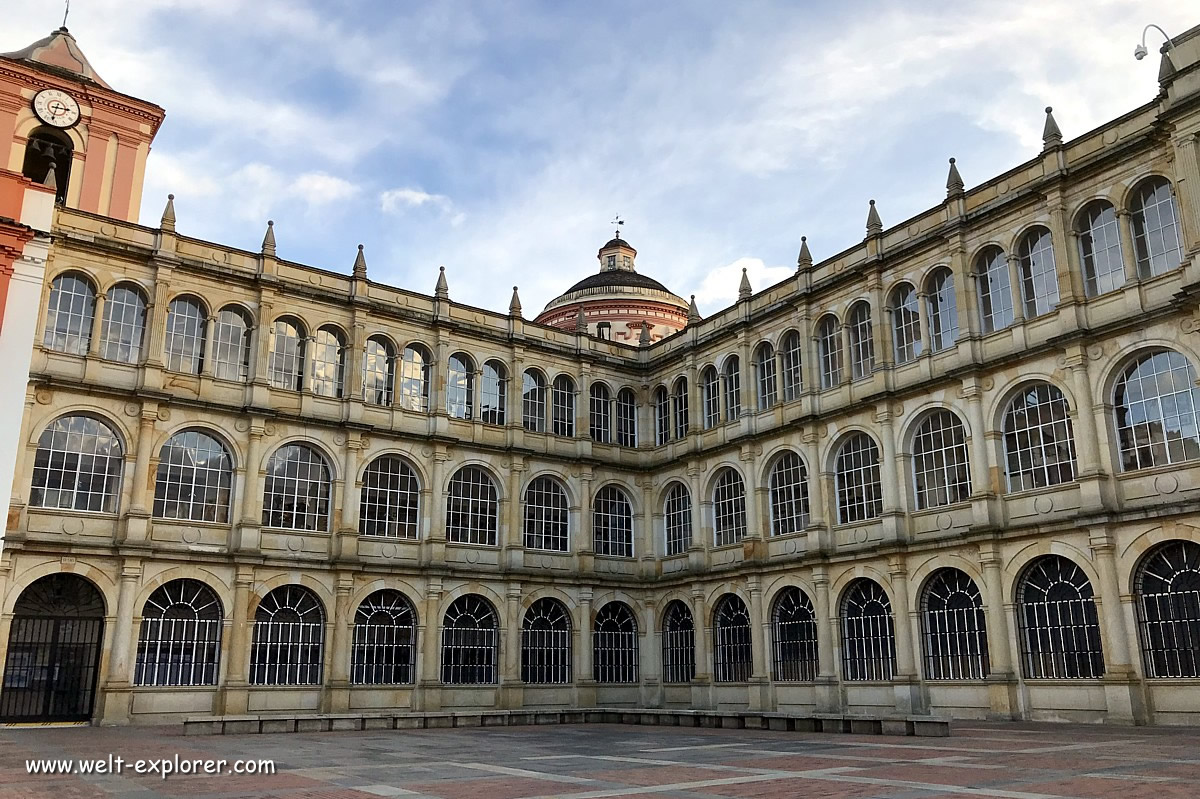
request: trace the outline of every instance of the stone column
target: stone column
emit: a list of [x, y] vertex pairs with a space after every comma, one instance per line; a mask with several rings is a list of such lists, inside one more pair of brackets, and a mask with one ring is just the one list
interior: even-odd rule
[[442, 584], [440, 578], [432, 578], [427, 585], [421, 611], [421, 624], [418, 631], [419, 671], [416, 676], [419, 690], [414, 697], [414, 709], [429, 711], [441, 709], [441, 683], [440, 664], [441, 642], [438, 632], [442, 628], [441, 608]]
[[1076, 404], [1073, 429], [1076, 449], [1078, 478], [1081, 489], [1081, 504], [1084, 509], [1101, 510], [1114, 505], [1107, 481], [1107, 475], [1102, 466], [1099, 446], [1100, 438], [1096, 422], [1097, 416], [1104, 417], [1103, 405], [1097, 409], [1093, 397], [1086, 350], [1083, 345], [1074, 345], [1068, 348], [1065, 361], [1071, 375], [1071, 385], [1075, 395]]
[[247, 451], [241, 499], [241, 512], [236, 539], [233, 543], [233, 550], [240, 552], [256, 552], [259, 547], [259, 532], [261, 527], [263, 498], [261, 480], [262, 467], [261, 442], [265, 429], [261, 419], [253, 416], [249, 421]]
[[579, 589], [579, 627], [578, 650], [575, 661], [578, 665], [576, 673], [577, 707], [594, 707], [596, 703], [596, 685], [594, 677], [593, 652], [593, 611], [592, 607], [593, 591], [590, 586], [584, 586]]
[[218, 321], [218, 315], [212, 315], [206, 318], [204, 333], [204, 345], [201, 367], [201, 374], [210, 377], [214, 376], [215, 348], [215, 334]]
[[249, 662], [253, 621], [250, 610], [251, 589], [254, 575], [251, 567], [240, 566], [237, 570], [234, 581], [234, 595], [230, 623], [224, 629], [223, 641], [227, 641], [227, 656], [223, 671], [226, 675], [224, 691], [219, 703], [223, 715], [245, 715], [248, 709], [249, 675]]
[[765, 614], [761, 579], [756, 573], [747, 577], [747, 588], [750, 600], [748, 609], [750, 618], [751, 636], [752, 666], [748, 699], [751, 710], [771, 710], [775, 707], [771, 697], [769, 633], [768, 622]]
[[578, 568], [581, 573], [589, 573], [593, 570], [594, 556], [594, 549], [592, 515], [593, 491], [592, 485], [594, 476], [591, 467], [586, 466], [581, 469], [579, 480], [579, 500], [580, 504], [575, 546], [577, 557]]
[[927, 355], [933, 352], [932, 332], [929, 319], [929, 309], [930, 295], [924, 292], [922, 286], [917, 292], [918, 312], [920, 332], [920, 341], [921, 347], [919, 355]]
[[813, 599], [816, 618], [818, 669], [816, 692], [817, 709], [821, 712], [838, 712], [842, 705], [839, 692], [836, 648], [838, 619], [831, 605], [830, 586], [827, 568], [819, 564], [813, 568], [812, 577], [816, 595]]
[[340, 519], [336, 543], [331, 554], [336, 559], [357, 559], [357, 539], [359, 532], [359, 522], [361, 494], [358, 478], [360, 467], [360, 455], [366, 443], [357, 431], [347, 431], [343, 454], [343, 489], [339, 515]]
[[[449, 455], [444, 444], [434, 444], [430, 471], [430, 484], [428, 488], [428, 510], [429, 521], [428, 534], [422, 542], [421, 564], [427, 566], [434, 563], [443, 563], [445, 559], [446, 535], [445, 523], [446, 473], [446, 465]], [[423, 491], [423, 500], [426, 495]]]
[[1173, 183], [1178, 207], [1178, 222], [1180, 226], [1180, 237], [1186, 253], [1191, 254], [1200, 249], [1200, 227], [1197, 223], [1200, 218], [1200, 161], [1197, 154], [1197, 140], [1200, 135], [1190, 131], [1177, 137], [1173, 142], [1178, 179]]
[[150, 462], [153, 452], [155, 425], [158, 419], [158, 408], [154, 403], [150, 403], [142, 406], [139, 422], [133, 478], [130, 490], [130, 505], [125, 519], [124, 542], [138, 542], [145, 541], [149, 534], [150, 504], [153, 500], [153, 489], [150, 482], [149, 471]]
[[129, 724], [132, 708], [133, 661], [131, 655], [134, 638], [133, 622], [136, 610], [134, 606], [136, 589], [142, 575], [142, 562], [136, 559], [126, 559], [122, 565], [119, 578], [118, 595], [112, 631], [112, 641], [108, 666], [108, 675], [103, 692], [103, 710], [100, 722], [105, 725], [120, 725]]
[[994, 718], [1008, 720], [1019, 718], [1020, 714], [1017, 693], [1017, 679], [1014, 673], [1009, 624], [1004, 597], [1002, 562], [998, 546], [994, 543], [980, 544], [979, 555], [984, 577], [983, 590], [985, 605], [989, 668], [987, 677], [990, 709], [989, 716]]
[[891, 585], [896, 645], [896, 673], [893, 680], [897, 712], [904, 714], [918, 713], [922, 711], [924, 703], [922, 699], [915, 657], [915, 643], [914, 632], [919, 626], [914, 623], [915, 611], [910, 608], [908, 586], [908, 571], [902, 555], [889, 558], [889, 576]]
[[1102, 629], [1105, 674], [1103, 679], [1107, 706], [1107, 720], [1116, 723], [1145, 724], [1147, 720], [1139, 679], [1132, 664], [1128, 631], [1121, 601], [1121, 594], [1115, 554], [1116, 542], [1111, 530], [1103, 526], [1090, 529], [1090, 548], [1099, 576], [1095, 599]]
[[692, 708], [705, 709], [712, 707], [712, 654], [710, 648], [710, 631], [708, 625], [708, 612], [703, 590], [694, 586], [691, 591], [692, 610], [695, 639], [695, 663], [696, 671], [692, 684]]
[[524, 564], [523, 512], [524, 502], [521, 492], [526, 466], [522, 455], [514, 455], [510, 463], [508, 483], [506, 492], [509, 498], [507, 518], [502, 526], [501, 546], [501, 564], [507, 564], [507, 568], [521, 568]]
[[840, 324], [839, 331], [841, 336], [843, 356], [842, 359], [842, 378], [841, 383], [846, 384], [854, 381], [854, 371], [853, 362], [854, 358], [848, 318], [849, 311], [847, 311], [847, 320], [843, 320]]
[[350, 703], [350, 672], [353, 618], [356, 609], [351, 606], [351, 593], [353, 586], [353, 575], [344, 572], [337, 575], [334, 613], [327, 626], [332, 628], [330, 637], [327, 678], [322, 698], [322, 706], [326, 712], [339, 713], [349, 712]]
[[663, 707], [661, 643], [657, 620], [657, 606], [654, 598], [646, 598], [642, 602], [641, 634], [639, 638], [640, 659], [639, 672], [641, 687], [641, 702], [643, 707]]
[[739, 453], [745, 486], [746, 519], [747, 531], [743, 554], [744, 560], [764, 560], [767, 556], [766, 546], [767, 530], [769, 515], [763, 515], [763, 509], [765, 502], [765, 487], [761, 491], [758, 483], [757, 464], [755, 451], [756, 447], [749, 445], [743, 445]]
[[105, 293], [97, 292], [96, 296], [92, 322], [89, 334], [89, 344], [87, 354], [91, 357], [101, 357], [101, 338], [107, 298]]
[[1117, 218], [1121, 247], [1122, 263], [1126, 280], [1126, 283], [1142, 281], [1143, 276], [1137, 266], [1136, 259], [1136, 253], [1133, 242], [1132, 235], [1131, 212], [1126, 208], [1117, 208]]
[[1020, 275], [1020, 259], [1015, 254], [1007, 254], [1006, 258], [1007, 262], [1010, 290], [1013, 306], [1013, 326], [1022, 324], [1026, 318], [1023, 286]]
[[806, 463], [809, 495], [809, 522], [810, 536], [809, 549], [823, 552], [831, 552], [833, 548], [826, 510], [825, 483], [822, 474], [818, 432], [814, 429], [806, 429], [802, 436], [804, 459]]
[[898, 456], [897, 454], [892, 409], [885, 403], [876, 406], [875, 420], [878, 426], [882, 445], [880, 469], [882, 493], [882, 515], [884, 540], [895, 540], [904, 538], [907, 533], [903, 520], [905, 512], [907, 491], [899, 478], [896, 466]]
[[500, 646], [499, 704], [502, 709], [520, 708], [523, 703], [523, 686], [521, 678], [521, 642], [522, 620], [521, 606], [522, 586], [520, 582], [513, 582], [506, 585], [505, 606], [500, 631], [502, 638]]

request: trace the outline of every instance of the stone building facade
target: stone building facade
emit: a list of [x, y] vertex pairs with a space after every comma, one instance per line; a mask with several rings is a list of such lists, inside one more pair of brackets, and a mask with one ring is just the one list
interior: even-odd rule
[[1173, 39], [1153, 101], [1066, 143], [1049, 112], [1041, 154], [967, 192], [953, 163], [943, 203], [887, 230], [872, 203], [864, 241], [817, 263], [803, 244], [795, 276], [646, 347], [523, 321], [518, 301], [506, 315], [454, 303], [445, 273], [431, 297], [371, 282], [361, 250], [348, 275], [279, 260], [271, 228], [257, 254], [180, 235], [171, 202], [156, 229], [65, 206], [56, 212], [0, 568], [0, 717], [159, 723], [207, 713], [567, 706], [756, 708], [1174, 724], [1200, 722], [1200, 442], [1196, 367], [1200, 362], [1200, 27]]

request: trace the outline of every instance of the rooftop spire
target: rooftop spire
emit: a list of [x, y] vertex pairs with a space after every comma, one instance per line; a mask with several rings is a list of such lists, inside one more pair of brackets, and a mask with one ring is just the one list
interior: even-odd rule
[[806, 236], [802, 236], [802, 243], [798, 257], [797, 264], [799, 270], [810, 268], [813, 264], [813, 260], [807, 242]]
[[448, 289], [448, 284], [445, 275], [445, 268], [443, 265], [440, 269], [438, 279], [435, 288], [435, 298], [449, 300]]
[[364, 245], [359, 243], [357, 253], [352, 270], [352, 274], [355, 279], [367, 279], [367, 267], [364, 254]]
[[273, 221], [268, 219], [267, 228], [261, 247], [261, 253], [264, 255], [275, 256], [276, 252], [276, 241], [273, 229]]
[[690, 298], [687, 321], [689, 325], [700, 322], [702, 318], [698, 310], [695, 299], [694, 293]]
[[743, 266], [742, 274], [739, 286], [738, 296], [739, 300], [749, 299], [752, 294], [752, 290], [747, 273], [747, 269]]
[[575, 327], [576, 333], [586, 333], [588, 329], [584, 308], [585, 307], [581, 304], [578, 308]]
[[868, 236], [881, 235], [883, 228], [881, 219], [875, 205], [875, 199], [869, 200], [869, 211], [866, 226]]
[[954, 197], [963, 194], [965, 185], [956, 165], [956, 159], [952, 157], [949, 160], [950, 167], [946, 185], [948, 197]]
[[639, 339], [639, 344], [644, 346], [651, 344], [650, 328], [649, 323], [643, 321]]
[[1063, 139], [1061, 131], [1054, 118], [1052, 112], [1052, 107], [1048, 106], [1045, 108], [1046, 118], [1043, 133], [1044, 151], [1063, 144]]
[[174, 232], [176, 228], [176, 216], [173, 202], [174, 198], [174, 194], [169, 194], [167, 202], [161, 217], [160, 228], [165, 231]]
[[509, 307], [509, 316], [520, 317], [522, 312], [522, 308], [518, 292], [518, 287], [514, 285], [512, 296]]

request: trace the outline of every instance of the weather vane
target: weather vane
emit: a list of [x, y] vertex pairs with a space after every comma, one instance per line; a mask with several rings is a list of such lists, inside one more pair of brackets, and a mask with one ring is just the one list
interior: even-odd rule
[[615, 232], [615, 237], [620, 239], [620, 227], [624, 225], [624, 221], [620, 217], [618, 213], [614, 218], [611, 223], [617, 227], [617, 229]]
[[62, 27], [66, 29], [67, 19], [69, 14], [70, 6], [70, 0], [66, 0], [65, 5], [64, 17], [63, 20]]

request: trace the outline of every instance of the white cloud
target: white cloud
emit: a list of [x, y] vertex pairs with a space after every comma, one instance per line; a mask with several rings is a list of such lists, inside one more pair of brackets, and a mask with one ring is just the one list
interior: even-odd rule
[[698, 306], [703, 314], [707, 315], [736, 302], [744, 268], [753, 292], [758, 292], [795, 274], [794, 268], [782, 266], [767, 266], [761, 258], [741, 257], [731, 263], [709, 270], [695, 293]]
[[403, 187], [383, 191], [378, 198], [381, 211], [391, 214], [402, 214], [409, 210], [429, 207], [437, 210], [454, 228], [459, 226], [466, 220], [466, 214], [456, 209], [452, 200], [445, 195], [429, 193], [417, 188]]

